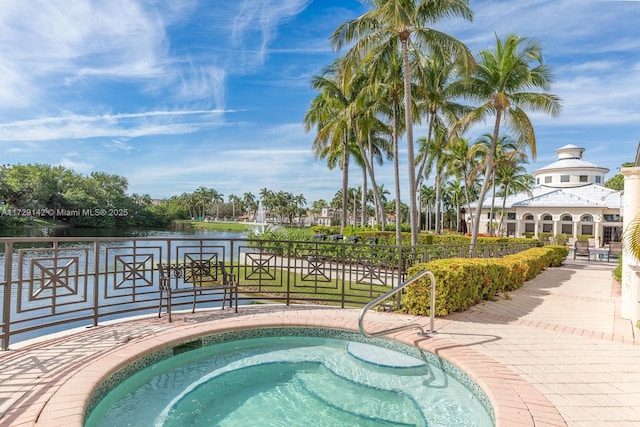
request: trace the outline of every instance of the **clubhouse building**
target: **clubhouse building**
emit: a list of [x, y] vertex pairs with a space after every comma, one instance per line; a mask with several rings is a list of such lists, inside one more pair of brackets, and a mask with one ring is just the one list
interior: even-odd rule
[[[605, 175], [610, 169], [600, 167], [583, 159], [584, 148], [569, 144], [555, 150], [558, 156], [558, 160], [533, 172], [535, 187], [529, 192], [523, 192], [507, 196], [505, 202], [504, 218], [500, 218], [503, 202], [502, 197], [496, 197], [494, 204], [494, 224], [502, 224], [498, 234], [517, 237], [528, 236], [536, 237], [563, 234], [568, 235], [571, 241], [582, 235], [589, 235], [592, 246], [601, 247], [611, 241], [620, 241], [622, 229], [622, 213], [623, 199], [621, 191], [612, 190], [604, 187]], [[480, 220], [480, 233], [488, 231], [492, 198], [490, 193], [485, 199]], [[476, 206], [472, 204], [471, 209], [474, 213]], [[467, 212], [467, 221], [472, 220]]]

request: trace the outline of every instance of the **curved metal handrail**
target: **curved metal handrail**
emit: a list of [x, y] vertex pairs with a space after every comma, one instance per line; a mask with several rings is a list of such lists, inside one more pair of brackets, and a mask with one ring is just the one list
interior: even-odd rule
[[[434, 327], [435, 311], [435, 278], [432, 272], [424, 269], [423, 271], [401, 283], [398, 287], [393, 289], [378, 297], [364, 306], [360, 313], [358, 322], [360, 333], [367, 337], [375, 337], [412, 328], [420, 329], [419, 335], [424, 336], [435, 333]], [[407, 286], [426, 275], [430, 277], [431, 285], [430, 325], [430, 329], [426, 332], [421, 325], [414, 323], [370, 333], [364, 330], [364, 318], [367, 311], [376, 306], [389, 297], [394, 295], [401, 291]]]

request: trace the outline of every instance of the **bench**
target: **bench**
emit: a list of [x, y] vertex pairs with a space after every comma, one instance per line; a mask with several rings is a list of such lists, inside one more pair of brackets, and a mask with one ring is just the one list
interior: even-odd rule
[[[194, 313], [198, 295], [209, 293], [217, 293], [224, 292], [222, 303], [223, 310], [228, 297], [230, 307], [234, 307], [236, 313], [238, 309], [238, 284], [234, 275], [228, 272], [222, 261], [216, 263], [210, 260], [193, 260], [186, 263], [164, 264], [159, 262], [158, 267], [160, 278], [160, 293], [158, 317], [160, 318], [163, 306], [165, 306], [170, 322], [172, 321], [172, 300], [173, 296], [186, 295], [192, 296], [192, 313]], [[171, 286], [173, 281], [175, 285]]]

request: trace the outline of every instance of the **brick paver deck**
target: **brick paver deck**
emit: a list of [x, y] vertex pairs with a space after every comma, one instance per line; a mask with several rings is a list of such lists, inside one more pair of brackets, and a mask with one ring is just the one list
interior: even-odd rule
[[[619, 317], [619, 291], [610, 273], [615, 265], [600, 262], [568, 261], [564, 266], [547, 270], [517, 291], [436, 321], [437, 336], [420, 339], [413, 330], [396, 334], [391, 338], [423, 347], [453, 362], [472, 376], [485, 390], [494, 405], [498, 426], [640, 426], [640, 346], [635, 344], [633, 325]], [[15, 346], [7, 352], [0, 352], [0, 426], [69, 426], [82, 424], [84, 403], [94, 386], [110, 373], [143, 351], [211, 332], [256, 326], [306, 326], [333, 327], [356, 330], [359, 310], [303, 306], [247, 306], [236, 314], [230, 311], [211, 311], [177, 315], [171, 325], [166, 319], [144, 318], [113, 323]], [[381, 328], [416, 320], [427, 327], [428, 319], [396, 314], [371, 312], [367, 317], [369, 328]]]

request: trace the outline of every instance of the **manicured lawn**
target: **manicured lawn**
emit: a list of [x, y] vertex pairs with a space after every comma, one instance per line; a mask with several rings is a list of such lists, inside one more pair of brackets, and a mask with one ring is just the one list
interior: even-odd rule
[[187, 221], [193, 228], [198, 229], [204, 230], [225, 231], [238, 231], [240, 232], [245, 231], [252, 230], [256, 227], [253, 223], [235, 222], [215, 222], [193, 221]]

